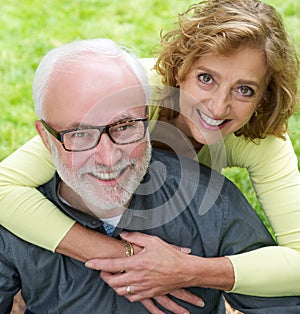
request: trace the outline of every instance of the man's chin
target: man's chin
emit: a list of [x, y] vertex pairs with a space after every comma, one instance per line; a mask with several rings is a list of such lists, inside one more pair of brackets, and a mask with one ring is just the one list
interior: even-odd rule
[[126, 191], [125, 192], [122, 188], [118, 188], [114, 187], [112, 191], [103, 191], [99, 194], [95, 190], [94, 193], [83, 193], [82, 198], [82, 199], [86, 200], [85, 202], [88, 208], [100, 209], [102, 211], [112, 210], [118, 208], [126, 206], [130, 200], [133, 194]]

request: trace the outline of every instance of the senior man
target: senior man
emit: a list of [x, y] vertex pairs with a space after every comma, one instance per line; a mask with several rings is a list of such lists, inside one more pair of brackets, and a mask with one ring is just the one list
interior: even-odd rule
[[[142, 68], [134, 57], [106, 38], [75, 42], [50, 51], [41, 62], [35, 76], [33, 88], [36, 114], [40, 119], [35, 123], [37, 131], [52, 155], [57, 174], [47, 183], [38, 189], [63, 211], [81, 224], [99, 232], [117, 237], [122, 230], [136, 230], [145, 232], [182, 247], [190, 247], [195, 258], [224, 256], [257, 248], [264, 245], [274, 245], [272, 238], [236, 187], [220, 175], [193, 161], [171, 154], [151, 149], [147, 125], [147, 105], [149, 92]], [[1, 226], [0, 233], [0, 307], [2, 313], [10, 313], [14, 295], [21, 289], [23, 297], [30, 313], [148, 313], [141, 302], [130, 302], [124, 296], [116, 294], [99, 276], [97, 271], [86, 268], [83, 263], [63, 255], [50, 252], [19, 239]], [[299, 298], [258, 298], [229, 294], [225, 296], [233, 306], [246, 313], [295, 313], [300, 311]], [[205, 306], [201, 307], [174, 298], [172, 299], [192, 313], [224, 313], [224, 305], [221, 290], [192, 287], [190, 291], [205, 300]], [[215, 199], [208, 210], [204, 210], [207, 196]], [[131, 244], [124, 242], [128, 256], [133, 254]], [[130, 282], [120, 294], [131, 293]], [[209, 183], [213, 176], [214, 185]]]

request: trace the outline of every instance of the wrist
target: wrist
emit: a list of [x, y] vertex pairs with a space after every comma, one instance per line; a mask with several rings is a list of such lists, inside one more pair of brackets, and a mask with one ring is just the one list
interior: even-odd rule
[[192, 258], [190, 258], [190, 264], [186, 271], [190, 274], [186, 277], [190, 277], [190, 284], [196, 286], [200, 286], [206, 288], [211, 288], [226, 291], [231, 291], [235, 283], [234, 269], [232, 264], [229, 258], [225, 257], [206, 258], [193, 256], [188, 256]]

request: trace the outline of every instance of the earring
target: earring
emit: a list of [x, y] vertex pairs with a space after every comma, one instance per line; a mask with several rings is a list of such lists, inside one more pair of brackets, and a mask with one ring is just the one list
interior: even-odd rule
[[254, 117], [257, 117], [258, 115], [258, 111], [256, 109], [253, 114]]
[[176, 88], [180, 88], [180, 85], [178, 83], [174, 86], [176, 86]]

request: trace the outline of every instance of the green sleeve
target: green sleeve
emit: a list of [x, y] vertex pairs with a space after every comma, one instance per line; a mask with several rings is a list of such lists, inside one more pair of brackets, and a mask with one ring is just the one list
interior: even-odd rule
[[279, 245], [293, 248], [294, 249], [300, 251], [300, 174], [298, 168], [298, 161], [289, 137], [283, 140], [273, 136], [270, 136], [260, 141], [258, 145], [251, 142], [241, 140], [239, 145], [236, 140], [235, 135], [232, 142], [229, 142], [227, 146], [233, 149], [227, 148], [229, 165], [235, 164], [236, 166], [246, 168], [248, 172], [258, 199], [262, 206], [265, 214], [268, 219], [277, 239]]
[[75, 222], [65, 215], [58, 209], [37, 190], [34, 188], [48, 181], [54, 174], [54, 168], [51, 161], [51, 157], [38, 135], [30, 141], [13, 153], [0, 163], [0, 223], [13, 233], [27, 241], [52, 251], [54, 251], [59, 243]]
[[[227, 167], [241, 167], [247, 169], [258, 199], [275, 234], [279, 247], [268, 247], [242, 254], [229, 257], [233, 265], [235, 274], [235, 284], [232, 292], [260, 296], [277, 296], [300, 295], [300, 176], [296, 156], [289, 138], [283, 140], [273, 136], [269, 136], [257, 144], [231, 134], [215, 145], [205, 146], [201, 149], [198, 155], [198, 160], [208, 166], [220, 172]], [[153, 108], [151, 114], [152, 120], [157, 120], [159, 115], [158, 108]]]
[[234, 268], [235, 278], [235, 284], [231, 292], [250, 295], [270, 297], [291, 296], [298, 296], [300, 293], [300, 252], [288, 247], [280, 246], [274, 247], [267, 247], [238, 255], [228, 256], [232, 263]]
[[[224, 139], [223, 152], [225, 147], [226, 160], [222, 165], [242, 167], [247, 169], [258, 199], [261, 204], [265, 214], [268, 219], [277, 239], [279, 247], [269, 247], [243, 254], [229, 257], [233, 264], [236, 278], [233, 292], [260, 296], [273, 296], [300, 295], [300, 179], [298, 167], [298, 162], [289, 138], [282, 140], [273, 136], [268, 137], [255, 144], [240, 137], [230, 135]], [[203, 152], [202, 156], [208, 163], [207, 153]], [[222, 149], [215, 149], [220, 157]]]

